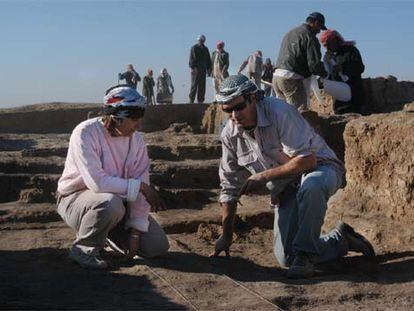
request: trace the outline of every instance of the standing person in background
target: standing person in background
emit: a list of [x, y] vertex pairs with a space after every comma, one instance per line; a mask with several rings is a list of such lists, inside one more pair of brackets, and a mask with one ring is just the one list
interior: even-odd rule
[[228, 70], [229, 66], [229, 54], [224, 49], [224, 45], [225, 45], [223, 41], [219, 41], [216, 45], [216, 49], [212, 54], [211, 60], [212, 66], [212, 73], [214, 80], [215, 90], [216, 94], [218, 93], [219, 89], [219, 87], [222, 81], [229, 76]]
[[205, 99], [206, 75], [211, 75], [211, 70], [212, 68], [210, 54], [208, 49], [205, 45], [206, 37], [203, 35], [199, 35], [197, 39], [198, 43], [191, 48], [189, 61], [189, 65], [191, 72], [191, 88], [189, 96], [190, 103], [194, 103], [196, 95], [197, 93], [197, 99], [198, 103], [203, 103]]
[[247, 65], [247, 75], [249, 79], [253, 79], [256, 85], [260, 90], [261, 86], [261, 78], [262, 74], [263, 66], [262, 52], [258, 49], [254, 54], [250, 55], [241, 65], [238, 71], [239, 75], [244, 69]]
[[173, 100], [174, 86], [173, 86], [171, 77], [168, 73], [166, 68], [165, 67], [162, 71], [161, 69], [160, 75], [157, 79], [156, 90], [157, 88], [157, 95], [156, 99], [157, 103], [162, 104], [172, 104]]
[[273, 84], [277, 97], [284, 100], [298, 109], [303, 110], [307, 110], [307, 99], [308, 95], [304, 84], [304, 80], [312, 75], [317, 75], [323, 77], [327, 74], [321, 61], [321, 50], [319, 42], [316, 36], [321, 30], [326, 30], [324, 16], [318, 12], [313, 12], [307, 18], [304, 24], [289, 31], [284, 37], [282, 41], [276, 65], [276, 69], [274, 73]]
[[327, 79], [330, 79], [347, 83], [351, 89], [351, 100], [346, 102], [335, 100], [334, 105], [334, 110], [336, 114], [348, 113], [350, 112], [361, 113], [361, 107], [364, 103], [365, 97], [361, 75], [365, 69], [360, 52], [355, 46], [355, 41], [345, 41], [338, 31], [332, 30], [325, 30], [320, 37], [320, 41], [327, 51], [324, 57], [324, 63], [329, 70]]
[[155, 82], [153, 78], [153, 71], [152, 69], [148, 69], [147, 74], [143, 79], [143, 95], [145, 98], [145, 103], [148, 105], [153, 105], [155, 104], [154, 95], [154, 90]]
[[[273, 66], [270, 58], [266, 58], [263, 68], [262, 80], [270, 83], [271, 84], [272, 83], [274, 67]], [[272, 86], [268, 85], [265, 85], [264, 92], [265, 92], [265, 96], [270, 96], [272, 92]]]
[[127, 67], [127, 71], [123, 73], [119, 73], [118, 75], [118, 79], [120, 80], [124, 80], [125, 79], [127, 85], [128, 85], [134, 88], [135, 89], [137, 89], [137, 84], [140, 80], [141, 82], [141, 77], [139, 75], [135, 70], [132, 64], [128, 64]]

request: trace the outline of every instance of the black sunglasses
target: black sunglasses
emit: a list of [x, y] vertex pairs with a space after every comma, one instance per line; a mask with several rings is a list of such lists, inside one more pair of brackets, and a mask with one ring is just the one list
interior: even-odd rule
[[222, 105], [222, 111], [226, 113], [230, 114], [234, 111], [241, 111], [245, 109], [250, 102], [250, 97], [248, 96], [244, 96], [244, 101], [232, 107], [226, 108], [225, 109]]

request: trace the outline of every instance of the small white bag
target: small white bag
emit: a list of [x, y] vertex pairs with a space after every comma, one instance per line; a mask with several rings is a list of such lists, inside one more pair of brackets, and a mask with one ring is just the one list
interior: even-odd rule
[[347, 83], [338, 81], [328, 80], [324, 79], [323, 82], [324, 87], [324, 91], [335, 99], [342, 101], [347, 102], [351, 100], [351, 91], [350, 87]]

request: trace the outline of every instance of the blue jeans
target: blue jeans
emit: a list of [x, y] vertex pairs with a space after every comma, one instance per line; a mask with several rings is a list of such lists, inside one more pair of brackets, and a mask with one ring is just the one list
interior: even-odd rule
[[321, 230], [324, 220], [328, 199], [342, 186], [344, 176], [332, 166], [326, 165], [318, 165], [315, 170], [302, 176], [300, 185], [297, 189], [281, 195], [279, 208], [275, 208], [274, 227], [274, 253], [281, 266], [289, 266], [293, 261], [295, 255], [298, 251], [305, 252], [313, 257], [314, 262], [326, 262], [344, 256], [348, 251], [348, 246], [338, 230], [334, 229], [326, 235], [320, 236]]

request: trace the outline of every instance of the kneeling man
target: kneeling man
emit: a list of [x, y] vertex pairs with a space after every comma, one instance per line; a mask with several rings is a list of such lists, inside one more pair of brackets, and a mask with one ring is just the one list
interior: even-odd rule
[[[223, 250], [228, 257], [233, 235], [233, 227], [238, 200], [242, 194], [252, 194], [264, 185], [271, 191], [271, 205], [275, 207], [274, 230], [274, 253], [281, 266], [289, 267], [288, 276], [294, 279], [313, 276], [315, 263], [330, 261], [346, 255], [348, 251], [356, 251], [368, 256], [375, 256], [373, 247], [363, 236], [355, 232], [352, 227], [342, 222], [338, 222], [337, 227], [326, 235], [320, 236], [328, 200], [336, 191], [344, 185], [345, 170], [343, 164], [322, 138], [313, 129], [294, 107], [274, 97], [264, 97], [253, 82], [243, 75], [235, 75], [223, 80], [215, 100], [221, 104], [223, 111], [229, 114], [229, 119], [221, 134], [222, 146], [222, 157], [219, 172], [221, 183], [221, 196], [223, 233], [216, 243], [214, 255], [218, 256]], [[245, 168], [252, 174], [247, 181], [243, 179]]]

